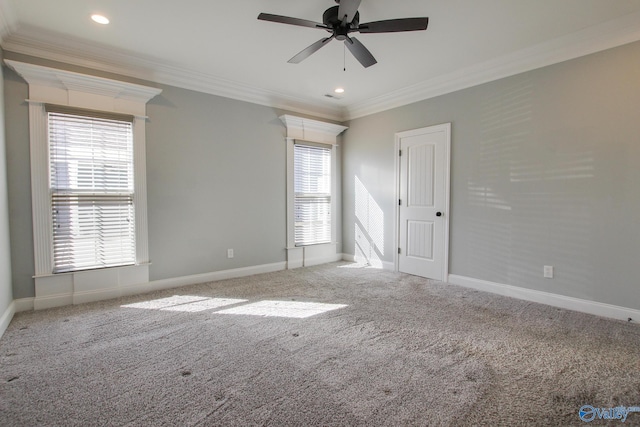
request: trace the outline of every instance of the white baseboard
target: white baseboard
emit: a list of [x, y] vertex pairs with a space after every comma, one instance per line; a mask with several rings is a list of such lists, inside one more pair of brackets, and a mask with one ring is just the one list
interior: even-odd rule
[[359, 263], [366, 264], [370, 264], [372, 268], [377, 268], [382, 269], [388, 271], [395, 271], [395, 267], [394, 263], [390, 262], [382, 261], [374, 261], [372, 262], [363, 257], [356, 256], [351, 254], [342, 254], [342, 260]]
[[15, 305], [15, 311], [16, 313], [25, 311], [29, 311], [34, 310], [34, 297], [27, 297], [29, 298], [24, 298], [16, 299], [13, 301]]
[[10, 323], [16, 311], [15, 308], [15, 303], [13, 300], [6, 309], [0, 318], [0, 338], [3, 335]]
[[144, 287], [149, 281], [149, 263], [145, 263], [137, 265], [82, 271], [60, 274], [41, 275], [35, 278], [35, 296], [33, 307], [36, 310], [44, 309], [109, 299], [144, 291]]
[[524, 288], [456, 275], [448, 275], [448, 283], [501, 295], [561, 308], [590, 314], [604, 317], [627, 321], [630, 317], [635, 322], [640, 321], [640, 310], [587, 300], [546, 292]]
[[[7, 326], [15, 312], [45, 309], [75, 304], [79, 304], [115, 298], [128, 295], [132, 295], [202, 283], [218, 281], [222, 280], [278, 271], [285, 270], [287, 266], [286, 262], [274, 263], [193, 275], [152, 281], [145, 283], [104, 289], [84, 291], [72, 293], [67, 292], [49, 295], [42, 297], [33, 297], [14, 300], [11, 306], [11, 314], [7, 311], [0, 320], [1, 323], [6, 321]], [[339, 254], [333, 257], [321, 259], [325, 263], [341, 260], [343, 255]], [[314, 261], [321, 261], [319, 258]]]
[[285, 270], [287, 262], [279, 262], [277, 263], [260, 265], [234, 269], [225, 270], [213, 272], [180, 277], [167, 279], [163, 279], [149, 282], [149, 287], [148, 291], [167, 289], [196, 284], [217, 281], [234, 278], [243, 277], [259, 274]]
[[343, 253], [342, 256], [342, 260], [350, 262], [357, 262], [354, 255], [350, 254]]
[[324, 264], [334, 262], [340, 261], [343, 259], [342, 254], [336, 254], [331, 256], [327, 257], [305, 258], [304, 262], [304, 266], [306, 267]]
[[36, 297], [33, 300], [33, 310], [41, 310], [51, 308], [59, 307], [73, 304], [74, 295], [70, 293], [58, 294]]
[[277, 271], [285, 269], [286, 262], [247, 267], [193, 275], [153, 281], [146, 283], [115, 287], [106, 289], [93, 290], [70, 293], [63, 293], [34, 298], [32, 308], [36, 310], [86, 303], [145, 293], [158, 290], [176, 288], [184, 286], [252, 275]]

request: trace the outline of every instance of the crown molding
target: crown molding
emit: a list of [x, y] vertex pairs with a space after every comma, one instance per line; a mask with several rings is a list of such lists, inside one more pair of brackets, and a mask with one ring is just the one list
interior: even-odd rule
[[365, 100], [361, 102], [348, 105], [344, 119], [349, 120], [377, 113], [496, 80], [535, 69], [572, 59], [640, 40], [640, 13], [635, 13], [591, 27], [510, 54], [444, 75], [421, 82], [384, 95]]
[[640, 40], [640, 11], [604, 23], [479, 64], [443, 75], [382, 95], [344, 106], [332, 105], [317, 100], [283, 94], [187, 69], [178, 65], [161, 62], [154, 58], [146, 57], [87, 43], [81, 40], [47, 32], [34, 28], [22, 26], [16, 31], [15, 19], [6, 0], [0, 0], [0, 36], [4, 50], [49, 60], [192, 90], [334, 121], [345, 121], [384, 111], [510, 76]]
[[7, 0], [0, 0], [0, 43], [2, 43], [15, 29], [17, 25], [17, 21], [14, 13], [12, 8]]
[[165, 66], [159, 66], [155, 74], [157, 82], [179, 87], [261, 105], [283, 110], [335, 121], [342, 121], [344, 114], [344, 108], [332, 106], [259, 88], [184, 69], [175, 68], [171, 69]]
[[2, 44], [3, 50], [109, 73], [121, 75], [224, 97], [279, 109], [336, 121], [340, 121], [344, 116], [344, 108], [337, 106], [271, 91], [191, 70], [177, 65], [164, 63], [156, 59], [87, 43], [79, 39], [43, 31], [32, 27], [22, 26], [19, 30], [12, 32]]

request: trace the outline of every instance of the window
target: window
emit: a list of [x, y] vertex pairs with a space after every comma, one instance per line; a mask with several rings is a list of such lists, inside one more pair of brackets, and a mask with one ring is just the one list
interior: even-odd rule
[[279, 117], [287, 128], [286, 141], [286, 237], [287, 269], [290, 269], [336, 261], [342, 259], [341, 246], [337, 238], [340, 233], [339, 203], [340, 199], [340, 159], [338, 137], [348, 127], [295, 116], [283, 115]]
[[29, 85], [29, 129], [31, 192], [33, 228], [35, 298], [33, 304], [35, 310], [40, 309], [99, 300], [138, 292], [149, 280], [149, 261], [146, 174], [146, 117], [147, 103], [163, 91], [157, 88], [6, 59], [5, 64], [17, 72]]
[[294, 230], [296, 246], [301, 246], [331, 242], [331, 148], [322, 146], [296, 144], [294, 146], [294, 200], [295, 222]]
[[51, 208], [53, 232], [53, 272], [57, 273], [135, 264], [136, 258], [134, 203], [133, 116], [97, 113], [47, 105]]

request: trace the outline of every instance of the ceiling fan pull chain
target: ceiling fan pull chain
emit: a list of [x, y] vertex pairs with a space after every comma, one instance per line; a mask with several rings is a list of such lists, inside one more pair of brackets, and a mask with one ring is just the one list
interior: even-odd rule
[[346, 72], [346, 45], [343, 44], [343, 71]]

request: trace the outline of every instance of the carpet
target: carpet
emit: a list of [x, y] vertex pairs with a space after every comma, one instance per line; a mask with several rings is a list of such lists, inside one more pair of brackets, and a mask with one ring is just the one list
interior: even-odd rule
[[[344, 262], [203, 284], [89, 304], [16, 314], [0, 342], [0, 426], [359, 426], [586, 425], [578, 416], [580, 407], [607, 408], [640, 406], [640, 328], [636, 325], [508, 298], [408, 275], [372, 269]], [[640, 425], [640, 413], [629, 413], [624, 425]], [[622, 421], [602, 421], [597, 417], [588, 425], [617, 425]]]

